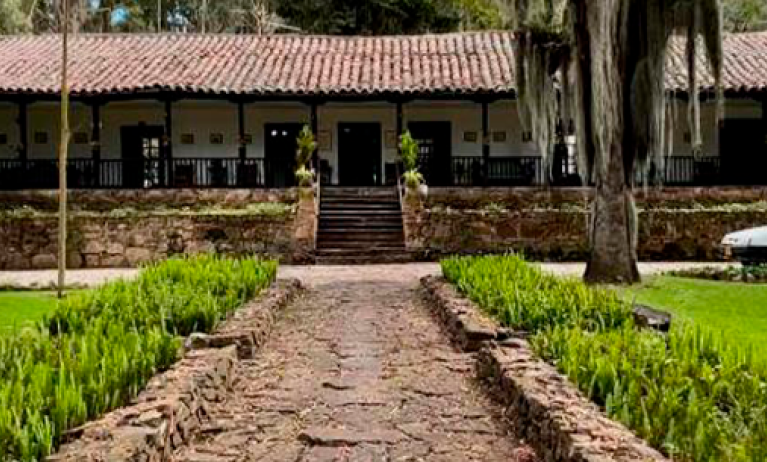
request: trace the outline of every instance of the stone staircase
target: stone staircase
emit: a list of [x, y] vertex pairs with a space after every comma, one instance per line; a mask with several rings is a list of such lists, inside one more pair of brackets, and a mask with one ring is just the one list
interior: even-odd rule
[[398, 263], [410, 261], [412, 256], [406, 251], [401, 210], [397, 190], [393, 187], [360, 188], [340, 187], [323, 187], [321, 195], [317, 241], [316, 260], [317, 264], [353, 264]]

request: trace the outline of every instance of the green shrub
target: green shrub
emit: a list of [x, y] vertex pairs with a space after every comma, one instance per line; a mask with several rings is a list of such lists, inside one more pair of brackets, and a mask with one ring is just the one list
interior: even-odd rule
[[417, 142], [412, 136], [409, 131], [405, 131], [400, 140], [400, 154], [405, 171], [403, 177], [405, 185], [410, 189], [417, 189], [422, 183], [424, 179], [423, 175], [418, 170], [419, 147]]
[[62, 302], [48, 320], [35, 329], [0, 338], [0, 451], [6, 459], [28, 461], [39, 460], [54, 450], [64, 432], [127, 402], [137, 395], [151, 377], [177, 360], [182, 337], [196, 331], [209, 332], [229, 313], [264, 289], [276, 276], [276, 262], [254, 260], [226, 260], [210, 256], [172, 260], [144, 269], [135, 280], [113, 282], [93, 291], [74, 295]]
[[533, 332], [561, 325], [585, 328], [591, 330], [601, 328], [618, 327], [632, 320], [631, 309], [614, 291], [593, 289], [574, 279], [561, 279], [528, 264], [520, 256], [487, 257], [453, 258], [442, 261], [442, 269], [445, 277], [492, 315], [506, 325], [515, 329]]
[[400, 153], [405, 171], [417, 170], [418, 166], [419, 147], [417, 141], [414, 139], [409, 131], [405, 131], [402, 135], [400, 141]]
[[739, 282], [747, 282], [762, 283], [767, 282], [767, 265], [763, 264], [757, 265], [733, 266], [723, 268], [711, 267], [695, 268], [680, 270], [670, 271], [665, 274], [676, 277], [711, 280]]
[[403, 175], [404, 183], [408, 189], [416, 189], [424, 182], [424, 178], [422, 174], [416, 170], [407, 170]]
[[531, 331], [531, 345], [538, 355], [552, 363], [613, 418], [622, 422], [655, 447], [663, 450], [676, 460], [695, 461], [712, 461], [767, 460], [767, 367], [751, 353], [702, 328], [683, 323], [675, 326], [667, 336], [635, 329], [628, 304], [609, 291], [591, 288], [576, 280], [560, 279], [526, 263], [519, 256], [495, 257], [453, 258], [441, 263], [445, 276], [486, 311], [508, 326]]
[[296, 161], [297, 169], [307, 168], [312, 157], [318, 146], [317, 142], [315, 141], [315, 137], [309, 125], [304, 125], [304, 126], [297, 139], [297, 146]]

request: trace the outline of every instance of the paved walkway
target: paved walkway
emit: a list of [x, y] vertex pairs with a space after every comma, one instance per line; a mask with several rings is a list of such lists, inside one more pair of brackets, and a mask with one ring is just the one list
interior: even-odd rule
[[[57, 279], [57, 274], [55, 270], [43, 270], [39, 271], [0, 271], [0, 287], [8, 286], [34, 288], [44, 288], [55, 287]], [[70, 270], [67, 274], [67, 284], [78, 287], [85, 286], [95, 286], [110, 280], [134, 277], [138, 271], [134, 269], [94, 269], [92, 270]], [[408, 274], [415, 278], [429, 274], [439, 274], [439, 266], [435, 263], [413, 263], [402, 265], [383, 265], [360, 267], [350, 267], [352, 272], [356, 272], [360, 268], [373, 270], [372, 274], [376, 274], [381, 271]], [[652, 275], [672, 270], [696, 267], [714, 266], [723, 267], [732, 265], [725, 263], [702, 263], [648, 262], [639, 264], [640, 272], [644, 275]], [[294, 277], [298, 275], [314, 276], [337, 271], [339, 267], [307, 266], [281, 266], [280, 271], [280, 277]], [[542, 263], [543, 267], [557, 274], [577, 277], [583, 274], [585, 267], [584, 263]]]
[[187, 462], [269, 461], [345, 461], [536, 461], [533, 451], [519, 442], [498, 408], [488, 400], [474, 379], [471, 356], [456, 352], [417, 296], [418, 277], [433, 271], [434, 265], [408, 265], [400, 267], [329, 267], [285, 268], [282, 276], [299, 276], [311, 287], [307, 295], [286, 310], [269, 340], [254, 360], [240, 363], [235, 389], [226, 402], [212, 412], [215, 423], [204, 438], [176, 454], [176, 460]]

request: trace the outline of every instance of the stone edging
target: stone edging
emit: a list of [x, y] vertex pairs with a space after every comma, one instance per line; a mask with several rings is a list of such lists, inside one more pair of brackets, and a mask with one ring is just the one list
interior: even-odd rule
[[279, 312], [299, 295], [303, 288], [299, 280], [293, 279], [289, 280], [280, 280], [263, 296], [251, 302], [236, 312], [212, 335], [198, 333], [192, 334], [185, 343], [186, 349], [197, 350], [211, 348], [220, 348], [232, 345], [236, 346], [239, 359], [248, 359], [252, 358], [268, 336]]
[[430, 276], [421, 279], [422, 287], [433, 311], [450, 333], [454, 340], [466, 351], [478, 351], [490, 340], [503, 340], [513, 336], [513, 332], [500, 326], [489, 318], [483, 315], [475, 308], [470, 300], [459, 296], [455, 290], [442, 279]]
[[[477, 374], [492, 383], [497, 398], [514, 410], [509, 414], [515, 418], [515, 425], [545, 461], [600, 462], [609, 461], [669, 461], [665, 457], [621, 424], [606, 417], [603, 412], [552, 366], [536, 357], [526, 340], [502, 329], [483, 315], [470, 301], [463, 297], [448, 283], [441, 278], [425, 277], [421, 282], [430, 306], [444, 323], [453, 337], [465, 349], [478, 350]], [[486, 333], [481, 340], [477, 333], [478, 329]]]
[[72, 441], [62, 446], [57, 453], [47, 458], [48, 462], [164, 461], [169, 460], [174, 450], [195, 438], [207, 421], [209, 404], [224, 401], [234, 379], [238, 358], [251, 358], [268, 336], [278, 312], [293, 300], [303, 290], [299, 280], [279, 281], [263, 295], [239, 310], [212, 335], [193, 334], [186, 342], [187, 350], [182, 359], [169, 370], [154, 377], [131, 405], [106, 414], [103, 418], [71, 431], [67, 435]]

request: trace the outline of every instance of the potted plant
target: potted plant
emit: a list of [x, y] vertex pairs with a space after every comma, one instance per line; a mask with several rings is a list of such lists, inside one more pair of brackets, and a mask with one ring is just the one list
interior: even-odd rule
[[313, 155], [317, 148], [317, 143], [310, 127], [305, 124], [297, 139], [297, 153], [296, 157], [297, 165], [295, 176], [298, 186], [304, 188], [312, 188], [314, 181], [314, 174], [309, 165]]
[[401, 136], [400, 147], [400, 154], [405, 171], [402, 178], [406, 188], [407, 195], [412, 195], [416, 193], [417, 197], [425, 198], [427, 191], [427, 187], [424, 181], [424, 177], [418, 170], [418, 165], [419, 147], [417, 142], [412, 136], [408, 130]]

